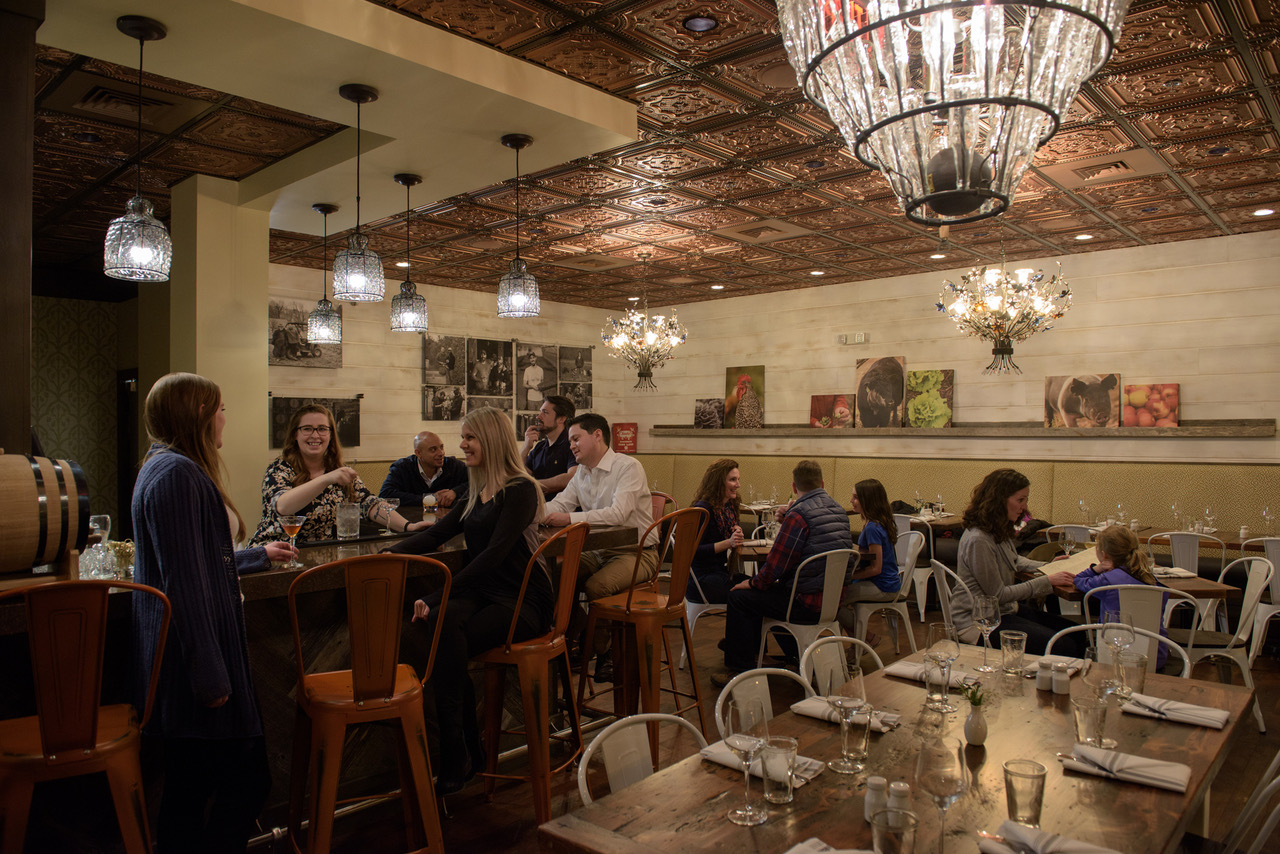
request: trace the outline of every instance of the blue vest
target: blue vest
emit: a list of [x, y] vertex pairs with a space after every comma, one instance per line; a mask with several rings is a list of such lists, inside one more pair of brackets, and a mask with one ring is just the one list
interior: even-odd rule
[[[823, 488], [818, 488], [804, 494], [796, 500], [789, 512], [799, 513], [810, 529], [808, 539], [802, 553], [802, 560], [833, 549], [853, 548], [853, 539], [847, 513]], [[797, 594], [819, 594], [823, 592], [826, 565], [824, 561], [815, 561], [806, 566], [797, 586]], [[846, 584], [849, 575], [846, 571]]]

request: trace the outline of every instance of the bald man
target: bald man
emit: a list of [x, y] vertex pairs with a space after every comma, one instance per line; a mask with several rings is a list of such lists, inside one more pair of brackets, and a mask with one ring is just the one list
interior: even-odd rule
[[467, 498], [468, 474], [465, 464], [454, 458], [445, 456], [443, 442], [437, 434], [424, 430], [414, 437], [414, 454], [394, 461], [379, 493], [382, 498], [398, 498], [402, 505], [421, 504], [425, 495], [434, 494], [441, 508], [446, 508]]

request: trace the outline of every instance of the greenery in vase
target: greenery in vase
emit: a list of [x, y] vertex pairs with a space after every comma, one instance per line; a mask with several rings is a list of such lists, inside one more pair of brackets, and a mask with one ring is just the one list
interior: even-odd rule
[[976, 682], [962, 687], [961, 692], [970, 705], [976, 707], [982, 705], [985, 699], [985, 695], [980, 682]]

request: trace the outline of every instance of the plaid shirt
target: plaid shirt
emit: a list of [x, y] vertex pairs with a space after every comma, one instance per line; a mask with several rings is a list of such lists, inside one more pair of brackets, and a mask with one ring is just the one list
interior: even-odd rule
[[[764, 591], [776, 582], [790, 584], [801, 562], [809, 537], [809, 526], [799, 512], [789, 512], [782, 518], [781, 527], [764, 565], [749, 581], [753, 588]], [[814, 612], [822, 611], [822, 592], [797, 594], [795, 601]]]

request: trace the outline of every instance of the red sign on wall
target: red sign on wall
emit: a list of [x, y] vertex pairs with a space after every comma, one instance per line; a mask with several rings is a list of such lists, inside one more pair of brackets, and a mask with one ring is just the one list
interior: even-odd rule
[[637, 451], [638, 423], [613, 423], [612, 428], [612, 441], [611, 446], [614, 451], [620, 453], [634, 453]]

